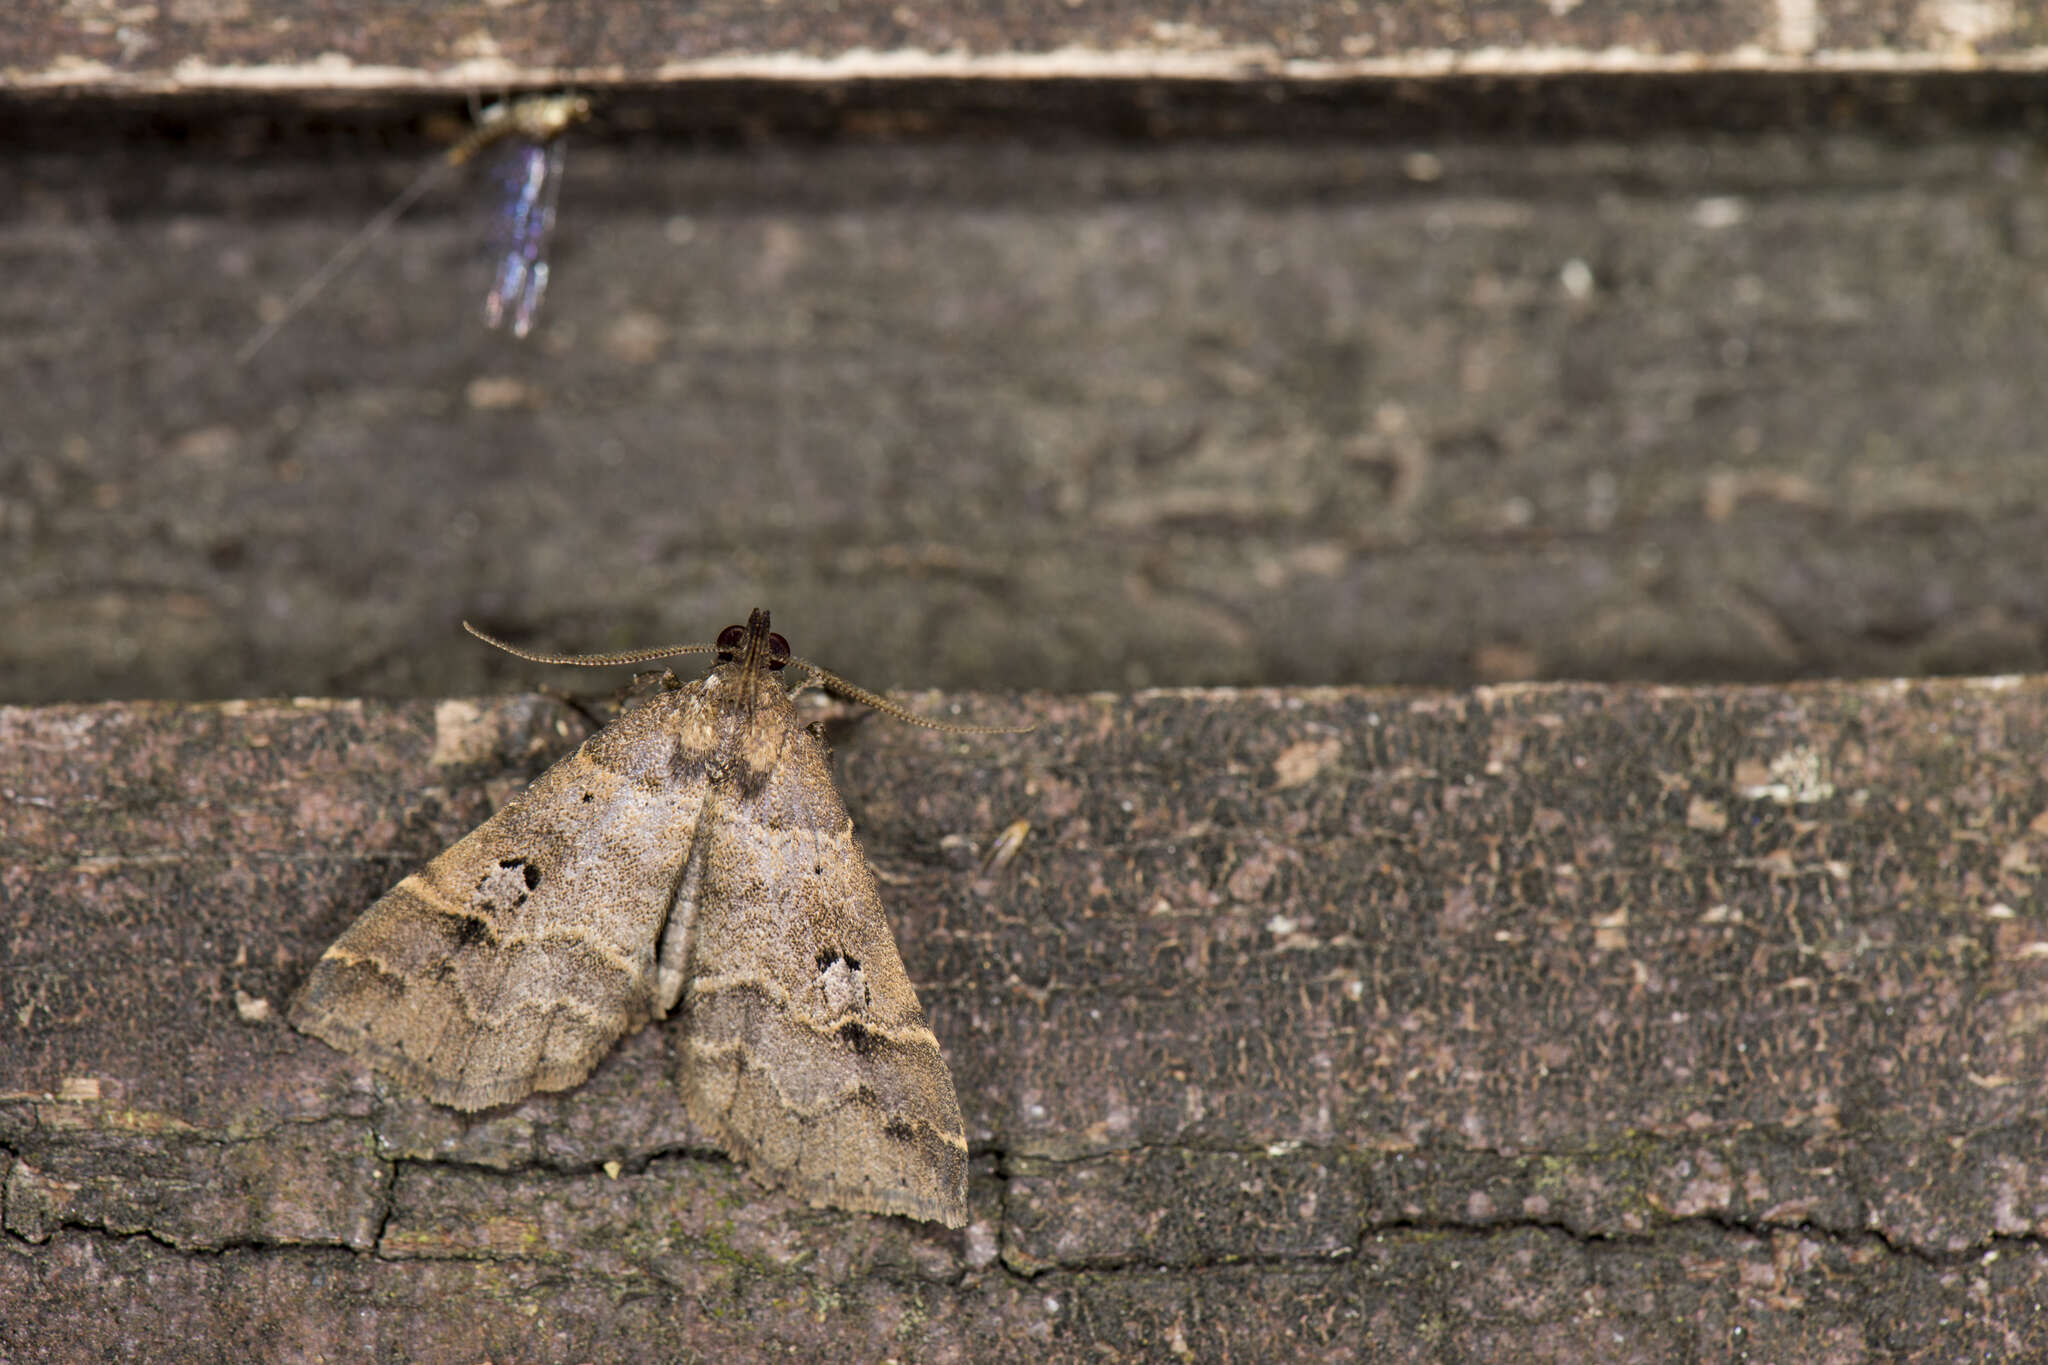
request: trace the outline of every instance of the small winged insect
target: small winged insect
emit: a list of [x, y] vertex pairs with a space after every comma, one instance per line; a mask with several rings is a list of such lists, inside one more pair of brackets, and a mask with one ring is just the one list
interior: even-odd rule
[[502, 197], [491, 234], [492, 282], [483, 309], [485, 323], [495, 329], [509, 321], [513, 336], [527, 336], [549, 279], [547, 248], [553, 229], [564, 166], [563, 133], [591, 117], [590, 101], [581, 95], [529, 95], [493, 104], [479, 112], [473, 130], [434, 162], [311, 275], [264, 326], [237, 351], [236, 363], [247, 363], [266, 343], [451, 171], [478, 159], [489, 164], [489, 176]]
[[527, 336], [550, 274], [545, 252], [553, 229], [564, 166], [564, 131], [589, 116], [589, 102], [581, 97], [551, 95], [491, 106], [468, 137], [448, 154], [455, 165], [495, 145], [494, 176], [504, 195], [493, 236], [494, 279], [483, 309], [486, 324], [496, 329], [509, 315], [514, 336]]

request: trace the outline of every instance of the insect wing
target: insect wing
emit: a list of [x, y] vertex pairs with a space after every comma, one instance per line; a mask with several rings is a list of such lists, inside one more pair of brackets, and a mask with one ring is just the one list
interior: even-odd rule
[[549, 279], [548, 248], [556, 219], [556, 212], [564, 171], [566, 143], [559, 138], [548, 145], [546, 180], [542, 188], [537, 225], [531, 234], [534, 245], [534, 254], [513, 326], [515, 336], [524, 337], [529, 331]]
[[493, 176], [500, 189], [502, 205], [492, 232], [491, 253], [494, 264], [492, 284], [483, 306], [486, 325], [499, 328], [509, 315], [514, 336], [527, 336], [548, 280], [547, 248], [554, 224], [565, 159], [564, 142], [559, 138], [545, 144], [518, 140], [505, 147], [493, 161]]

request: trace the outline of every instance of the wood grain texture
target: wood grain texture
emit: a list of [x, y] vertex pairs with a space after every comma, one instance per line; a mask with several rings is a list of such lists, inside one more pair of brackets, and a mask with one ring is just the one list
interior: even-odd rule
[[[56, 1330], [103, 1353], [148, 1332], [177, 1360], [248, 1354], [250, 1341], [396, 1361], [836, 1354], [1057, 1361], [1178, 1356], [1402, 1361], [1505, 1358], [1538, 1338], [1572, 1360], [1682, 1362], [1743, 1348], [1778, 1359], [2039, 1356], [2048, 1228], [2048, 951], [2041, 882], [2048, 682], [2024, 679], [1753, 688], [1518, 687], [1455, 693], [1325, 689], [958, 702], [967, 720], [1041, 722], [999, 746], [874, 722], [839, 737], [834, 764], [935, 1031], [947, 1041], [972, 1151], [966, 1229], [808, 1209], [800, 1195], [760, 1190], [672, 1098], [682, 1035], [665, 1025], [626, 1037], [581, 1087], [473, 1117], [370, 1087], [360, 1065], [283, 1027], [279, 1005], [358, 908], [577, 744], [574, 718], [544, 701], [43, 708], [0, 712], [0, 888], [8, 953], [0, 980], [0, 1164], [6, 1165], [0, 1350], [33, 1361]], [[988, 848], [1018, 818], [1035, 828], [1006, 870], [983, 875]]]

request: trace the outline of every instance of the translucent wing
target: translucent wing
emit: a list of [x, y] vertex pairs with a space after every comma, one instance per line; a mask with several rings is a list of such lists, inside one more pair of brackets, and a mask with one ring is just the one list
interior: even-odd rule
[[495, 160], [495, 174], [503, 200], [492, 236], [493, 281], [483, 307], [486, 325], [499, 328], [509, 315], [514, 336], [527, 336], [550, 275], [546, 254], [554, 223], [565, 161], [565, 142], [557, 136], [544, 144], [525, 140], [512, 141]]

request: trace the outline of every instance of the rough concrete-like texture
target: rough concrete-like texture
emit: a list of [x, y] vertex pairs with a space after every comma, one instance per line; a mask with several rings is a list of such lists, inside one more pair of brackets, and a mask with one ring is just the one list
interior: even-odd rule
[[[280, 1010], [323, 944], [382, 888], [487, 812], [582, 732], [574, 714], [547, 701], [91, 706], [0, 711], [0, 1172], [0, 1357], [90, 1359], [148, 1342], [151, 1359], [754, 1359], [793, 1353], [894, 1359], [1921, 1360], [2042, 1355], [2048, 1221], [2048, 915], [2036, 886], [2048, 853], [2048, 684], [2026, 681], [1703, 689], [1524, 687], [1462, 693], [1164, 691], [1117, 699], [922, 702], [970, 720], [1039, 720], [1025, 737], [934, 736], [872, 718], [842, 729], [836, 768], [960, 1091], [977, 1159], [965, 1232], [803, 1208], [754, 1186], [680, 1121], [668, 1079], [678, 1053], [659, 1026], [628, 1039], [583, 1089], [470, 1119], [386, 1093], [355, 1063], [283, 1026]], [[1020, 817], [1034, 832], [1007, 870], [981, 872], [986, 843]]]

